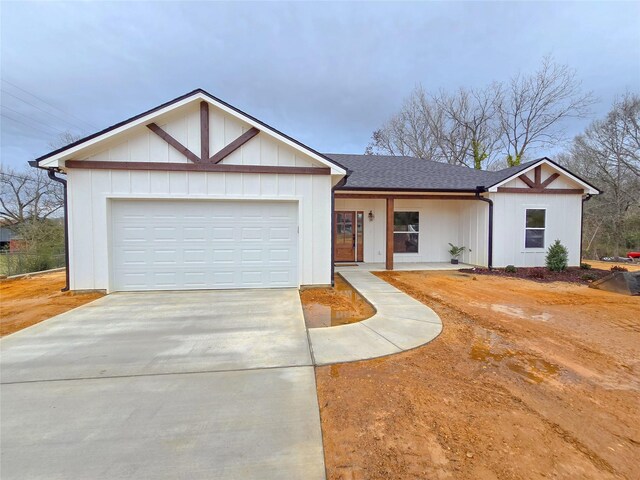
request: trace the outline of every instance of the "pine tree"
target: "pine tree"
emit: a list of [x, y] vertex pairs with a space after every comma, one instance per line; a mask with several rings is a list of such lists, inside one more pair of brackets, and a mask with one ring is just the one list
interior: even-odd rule
[[568, 260], [568, 251], [565, 246], [561, 244], [560, 240], [556, 240], [549, 248], [546, 257], [546, 265], [549, 270], [554, 271], [562, 271], [567, 268]]

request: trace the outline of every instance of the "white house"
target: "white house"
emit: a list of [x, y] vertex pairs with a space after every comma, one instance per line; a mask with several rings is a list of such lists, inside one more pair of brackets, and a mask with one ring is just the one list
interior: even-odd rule
[[448, 262], [448, 242], [470, 248], [461, 261], [481, 266], [542, 266], [546, 248], [558, 238], [568, 247], [571, 265], [580, 263], [582, 201], [599, 191], [546, 157], [494, 173], [406, 157], [321, 154], [200, 89], [194, 91], [39, 158], [31, 164], [50, 171], [50, 176], [66, 173], [68, 234], [69, 287], [74, 290], [97, 290], [116, 291], [275, 287], [330, 284], [335, 262], [384, 262], [388, 270], [400, 262]]

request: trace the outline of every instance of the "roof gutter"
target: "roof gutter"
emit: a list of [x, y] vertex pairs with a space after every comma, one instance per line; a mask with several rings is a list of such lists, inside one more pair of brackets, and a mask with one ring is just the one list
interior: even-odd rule
[[64, 233], [65, 255], [65, 274], [66, 280], [65, 287], [60, 291], [65, 292], [70, 290], [69, 258], [69, 242], [68, 219], [67, 187], [67, 182], [66, 180], [56, 176], [54, 169], [47, 169], [47, 171], [49, 178], [59, 183], [63, 186], [64, 223]]
[[68, 217], [68, 207], [67, 184], [66, 180], [57, 176], [56, 173], [61, 171], [56, 168], [48, 168], [39, 166], [37, 160], [33, 160], [28, 162], [31, 167], [38, 168], [46, 170], [49, 178], [61, 184], [63, 188], [63, 200], [64, 222], [64, 235], [65, 257], [65, 280], [66, 278], [65, 287], [60, 291], [65, 292], [70, 290], [69, 256], [69, 240]]
[[584, 204], [592, 198], [594, 196], [591, 194], [586, 194], [586, 196], [582, 198], [581, 211], [581, 216], [580, 239], [580, 258], [579, 260], [582, 264], [583, 256], [583, 241], [584, 219]]
[[487, 192], [487, 188], [484, 186], [477, 186], [475, 192], [475, 198], [480, 201], [486, 202], [489, 206], [488, 233], [488, 259], [487, 266], [489, 270], [492, 270], [493, 256], [493, 223], [494, 205], [492, 200], [484, 197], [479, 194]]
[[349, 176], [353, 172], [348, 169], [346, 175], [332, 187], [331, 192], [331, 220], [330, 218], [331, 226], [331, 284], [333, 288], [335, 286], [335, 282], [334, 278], [335, 274], [335, 247], [336, 227], [334, 218], [335, 214], [335, 190], [343, 186], [346, 182]]

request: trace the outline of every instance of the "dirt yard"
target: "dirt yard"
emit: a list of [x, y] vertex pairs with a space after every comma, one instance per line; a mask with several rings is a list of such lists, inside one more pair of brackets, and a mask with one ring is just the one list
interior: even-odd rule
[[55, 272], [31, 277], [12, 280], [5, 280], [0, 282], [0, 336], [4, 336], [42, 321], [103, 296], [99, 293], [84, 293], [60, 292], [65, 284], [65, 272]]
[[567, 479], [640, 479], [640, 297], [627, 297], [567, 283], [542, 284], [518, 279], [467, 275], [456, 272], [383, 272], [379, 276], [432, 307], [443, 319], [444, 331], [434, 342], [409, 352], [375, 360], [317, 368], [317, 378], [327, 467], [330, 480], [452, 479], [457, 480], [562, 478]]
[[586, 263], [597, 269], [610, 270], [612, 266], [620, 266], [626, 268], [629, 272], [636, 271], [640, 271], [640, 263], [634, 262], [633, 263], [629, 262], [609, 262], [589, 260], [585, 260], [584, 263]]

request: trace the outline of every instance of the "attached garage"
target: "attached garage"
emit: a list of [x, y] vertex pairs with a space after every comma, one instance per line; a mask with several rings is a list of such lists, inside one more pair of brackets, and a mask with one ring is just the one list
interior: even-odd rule
[[348, 173], [341, 165], [202, 90], [196, 90], [53, 152], [35, 161], [38, 167], [66, 176], [68, 240], [68, 285], [71, 290], [127, 291], [298, 287], [302, 285], [326, 285], [332, 283], [332, 190]]
[[298, 287], [298, 203], [291, 201], [154, 200], [131, 200], [120, 199], [111, 201], [111, 253], [112, 291], [254, 288]]

